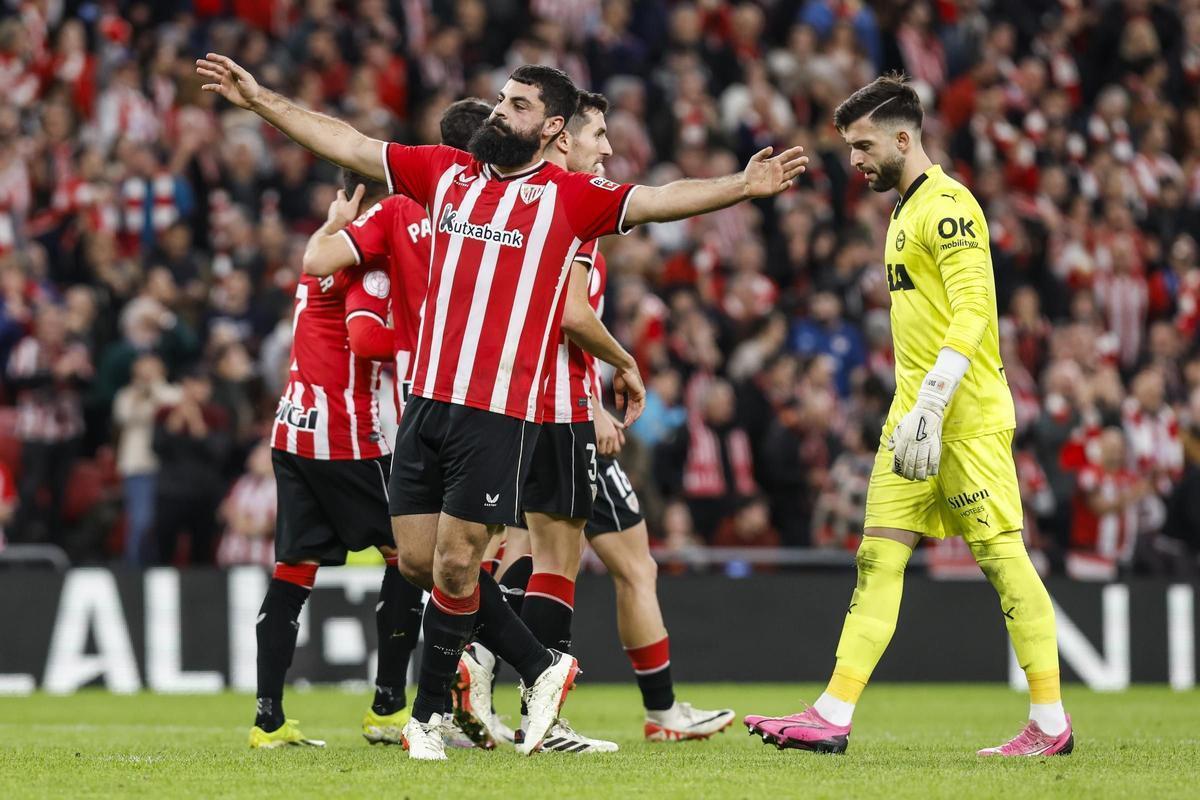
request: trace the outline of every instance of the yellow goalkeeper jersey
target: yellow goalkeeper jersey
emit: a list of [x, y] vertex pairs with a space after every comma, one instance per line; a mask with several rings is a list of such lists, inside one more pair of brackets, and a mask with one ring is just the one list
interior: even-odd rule
[[892, 304], [890, 314], [895, 356], [896, 393], [882, 434], [885, 441], [901, 418], [914, 406], [921, 381], [934, 364], [942, 347], [950, 347], [968, 357], [972, 363], [949, 406], [943, 422], [943, 441], [960, 440], [1015, 428], [1014, 406], [999, 352], [999, 333], [995, 289], [987, 223], [978, 203], [966, 187], [944, 174], [940, 166], [934, 165], [913, 182], [892, 213], [885, 248], [885, 263]]

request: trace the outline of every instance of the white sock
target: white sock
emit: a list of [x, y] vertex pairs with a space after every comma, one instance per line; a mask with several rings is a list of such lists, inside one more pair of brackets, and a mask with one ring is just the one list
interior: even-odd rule
[[833, 725], [844, 727], [850, 725], [855, 706], [855, 704], [840, 700], [827, 693], [822, 693], [813, 707], [824, 719]]
[[1065, 712], [1061, 701], [1053, 703], [1041, 704], [1030, 703], [1029, 719], [1037, 723], [1043, 732], [1052, 736], [1057, 736], [1066, 730], [1067, 724]]

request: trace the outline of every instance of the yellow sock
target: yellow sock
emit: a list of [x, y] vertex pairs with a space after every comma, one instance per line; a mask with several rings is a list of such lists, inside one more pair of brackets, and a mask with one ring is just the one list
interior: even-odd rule
[[912, 551], [907, 545], [890, 539], [869, 536], [863, 538], [856, 557], [858, 571], [857, 584], [848, 609], [836, 654], [836, 667], [826, 692], [841, 701], [853, 704], [857, 702], [870, 676], [890, 641], [895, 629], [902, 594], [904, 571]]
[[969, 542], [973, 554], [988, 580], [997, 591], [1005, 621], [1019, 664], [1025, 672], [1030, 685], [1031, 701], [1036, 704], [1052, 703], [1060, 701], [1058, 653], [1054, 612], [1048, 592], [1030, 560], [1019, 531], [998, 535], [984, 542]]
[[1034, 704], [1045, 704], [1056, 703], [1061, 700], [1060, 679], [1059, 670], [1055, 670], [1041, 673], [1027, 671], [1026, 673], [1030, 689], [1030, 702]]

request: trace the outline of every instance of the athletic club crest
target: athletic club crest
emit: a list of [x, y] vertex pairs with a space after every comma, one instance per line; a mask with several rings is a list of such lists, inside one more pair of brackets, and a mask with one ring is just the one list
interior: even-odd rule
[[902, 251], [905, 245], [906, 241], [906, 237], [904, 231], [900, 230], [897, 235], [895, 241], [895, 249], [898, 251]]
[[522, 184], [519, 191], [521, 199], [527, 204], [535, 202], [540, 198], [545, 188], [545, 185], [540, 185]]

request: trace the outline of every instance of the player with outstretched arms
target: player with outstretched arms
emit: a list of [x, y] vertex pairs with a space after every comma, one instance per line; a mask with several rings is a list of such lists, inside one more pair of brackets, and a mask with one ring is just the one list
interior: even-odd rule
[[998, 596], [1013, 648], [1030, 684], [1030, 719], [1019, 735], [1003, 745], [979, 750], [979, 755], [1026, 756], [1070, 754], [1074, 743], [1071, 723], [1061, 704], [1055, 621], [1051, 600], [1025, 549], [1020, 495], [1011, 447], [1015, 426], [1014, 406], [1000, 357], [995, 287], [986, 217], [968, 189], [930, 161], [921, 144], [923, 113], [917, 93], [898, 75], [886, 75], [857, 91], [835, 110], [835, 124], [850, 147], [851, 162], [875, 192], [899, 191], [887, 234], [884, 259], [890, 294], [897, 388], [882, 434], [868, 489], [862, 542], [857, 554], [858, 580], [845, 619], [832, 679], [813, 707], [789, 717], [747, 716], [750, 732], [777, 746], [824, 752], [845, 752], [855, 706], [896, 627], [905, 567], [921, 537], [962, 536]]
[[[543, 426], [526, 489], [525, 511], [528, 531], [509, 527], [503, 571], [496, 576], [507, 598], [539, 638], [570, 644], [575, 580], [579, 569], [580, 537], [584, 532], [615, 581], [619, 635], [633, 665], [646, 710], [645, 733], [650, 740], [669, 741], [706, 738], [734, 722], [732, 709], [702, 710], [675, 699], [670, 672], [669, 644], [656, 594], [656, 570], [636, 495], [615, 458], [624, 441], [624, 426], [603, 408], [597, 359], [573, 340], [584, 325], [599, 326], [608, 268], [596, 241], [583, 245], [576, 255], [564, 304], [563, 337], [550, 351], [542, 406]], [[572, 171], [604, 175], [604, 162], [612, 153], [606, 126], [607, 99], [601, 94], [583, 92], [575, 115], [545, 151], [546, 158]], [[473, 705], [489, 708], [493, 657], [476, 642], [464, 652], [459, 675], [470, 690]], [[616, 743], [586, 737], [561, 720], [548, 735], [544, 748], [574, 754], [615, 751]], [[633, 360], [613, 339], [603, 360], [618, 364]]]
[[[503, 87], [489, 121], [472, 137], [469, 153], [442, 146], [410, 147], [369, 138], [343, 122], [302, 108], [257, 84], [251, 75], [227, 57], [211, 53], [196, 63], [205, 89], [259, 115], [320, 157], [387, 184], [425, 206], [434, 227], [430, 279], [413, 373], [413, 398], [400, 424], [389, 490], [394, 532], [404, 574], [412, 582], [432, 589], [423, 627], [425, 637], [418, 691], [404, 735], [411, 757], [436, 761], [446, 758], [439, 732], [444, 694], [456, 674], [463, 647], [474, 634], [522, 675], [529, 721], [520, 753], [537, 752], [579, 670], [575, 658], [543, 647], [506, 605], [493, 578], [479, 568], [486, 541], [520, 516], [522, 489], [535, 445], [545, 349], [559, 339], [559, 301], [574, 254], [584, 242], [643, 223], [681, 219], [786, 190], [808, 162], [798, 147], [772, 157], [770, 148], [756, 153], [742, 173], [714, 179], [679, 181], [660, 187], [624, 185], [547, 164], [540, 154], [575, 112], [579, 91], [562, 71], [532, 64], [517, 68]], [[645, 392], [635, 371], [617, 372], [613, 386], [626, 399], [627, 424], [640, 414]]]

